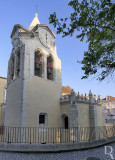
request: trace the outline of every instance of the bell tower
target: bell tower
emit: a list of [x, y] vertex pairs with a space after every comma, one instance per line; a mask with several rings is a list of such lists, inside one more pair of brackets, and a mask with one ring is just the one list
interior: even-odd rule
[[28, 29], [20, 25], [15, 25], [12, 32], [11, 36], [13, 47], [10, 58], [8, 66], [8, 75], [7, 88], [6, 107], [6, 111], [5, 126], [13, 126], [36, 127], [60, 127], [60, 121], [59, 117], [60, 111], [60, 104], [61, 88], [62, 84], [61, 79], [61, 60], [58, 58], [56, 50], [55, 41], [56, 36], [49, 27], [48, 25], [44, 24], [40, 24], [37, 13], [35, 16], [31, 24]]

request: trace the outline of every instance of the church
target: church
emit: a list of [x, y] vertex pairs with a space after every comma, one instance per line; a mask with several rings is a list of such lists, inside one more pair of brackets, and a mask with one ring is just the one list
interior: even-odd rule
[[67, 129], [73, 127], [89, 127], [104, 126], [105, 124], [104, 114], [101, 102], [99, 96], [96, 100], [90, 90], [88, 97], [86, 94], [84, 95], [75, 94], [74, 90], [71, 90], [71, 95], [62, 95], [62, 90], [61, 61], [57, 54], [55, 40], [56, 36], [49, 27], [48, 25], [44, 24], [40, 24], [37, 13], [34, 18], [28, 29], [21, 25], [14, 25], [11, 35], [12, 44], [13, 46], [8, 64], [7, 87], [6, 101], [5, 120], [5, 126], [23, 127], [54, 128], [63, 128]]

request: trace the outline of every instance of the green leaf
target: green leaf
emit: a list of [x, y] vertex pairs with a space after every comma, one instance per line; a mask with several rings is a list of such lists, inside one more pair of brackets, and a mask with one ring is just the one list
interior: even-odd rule
[[49, 22], [54, 25], [53, 26], [57, 28], [57, 34], [62, 34], [62, 37], [71, 36], [73, 36], [73, 34], [76, 34], [76, 38], [79, 38], [82, 42], [85, 38], [88, 43], [88, 49], [84, 54], [83, 60], [80, 62], [82, 65], [82, 69], [84, 72], [84, 76], [83, 74], [82, 79], [87, 78], [91, 75], [94, 75], [98, 73], [96, 72], [100, 72], [100, 73], [97, 79], [101, 81], [102, 80], [103, 80], [110, 75], [112, 75], [115, 71], [115, 3], [114, 3], [110, 0], [89, 0], [91, 1], [85, 0], [71, 0], [68, 4], [68, 6], [72, 8], [72, 13], [66, 18], [62, 18], [58, 19], [55, 12], [54, 13], [50, 15]]

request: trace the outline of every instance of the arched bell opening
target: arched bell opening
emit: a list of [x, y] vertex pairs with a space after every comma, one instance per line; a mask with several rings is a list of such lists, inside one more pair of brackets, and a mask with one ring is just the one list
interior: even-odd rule
[[10, 74], [11, 80], [14, 80], [14, 65], [15, 61], [14, 56], [11, 57], [10, 66]]
[[16, 70], [17, 76], [16, 74], [17, 78], [20, 74], [20, 49], [17, 53], [17, 65]]
[[42, 61], [43, 58], [42, 55], [39, 50], [35, 52], [35, 56], [34, 67], [34, 72], [35, 76], [43, 77], [42, 76], [42, 70], [43, 66]]
[[47, 79], [52, 80], [53, 80], [53, 60], [52, 56], [48, 56], [50, 57], [47, 57]]

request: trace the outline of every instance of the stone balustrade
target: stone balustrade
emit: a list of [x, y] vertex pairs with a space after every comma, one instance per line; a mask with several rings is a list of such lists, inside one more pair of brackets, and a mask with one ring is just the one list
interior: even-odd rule
[[[81, 102], [82, 104], [82, 102], [85, 103], [86, 103], [101, 104], [101, 100], [99, 94], [98, 97], [93, 95], [91, 92], [92, 91], [89, 91], [89, 95], [88, 96], [85, 92], [85, 95], [81, 94], [80, 95], [79, 91], [77, 95], [75, 95], [75, 102]], [[65, 95], [60, 97], [60, 103], [67, 102], [71, 103], [71, 101], [72, 93], [69, 95]]]

